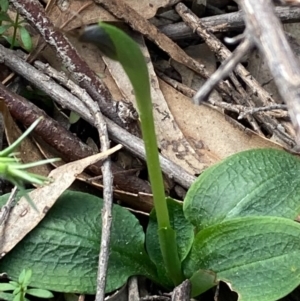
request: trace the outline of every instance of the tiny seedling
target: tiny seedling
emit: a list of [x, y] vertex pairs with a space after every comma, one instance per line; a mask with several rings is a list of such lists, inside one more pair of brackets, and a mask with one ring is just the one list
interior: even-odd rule
[[26, 169], [37, 166], [54, 162], [60, 159], [48, 159], [30, 163], [24, 164], [20, 163], [16, 156], [17, 155], [14, 151], [20, 144], [33, 130], [37, 125], [40, 122], [41, 118], [39, 118], [13, 143], [5, 149], [0, 152], [0, 176], [4, 178], [9, 181], [16, 186], [17, 186], [20, 191], [24, 195], [31, 206], [35, 208], [35, 206], [27, 194], [24, 190], [24, 183], [28, 182], [33, 184], [40, 185], [44, 184], [50, 180], [46, 177], [35, 174], [25, 171]]
[[[18, 11], [14, 20], [11, 19], [8, 13], [9, 4], [8, 0], [0, 0], [0, 36], [6, 39], [6, 40], [10, 45], [12, 49], [16, 47], [21, 45], [26, 51], [30, 52], [32, 49], [32, 40], [30, 35], [28, 31], [25, 27], [26, 21], [24, 20], [19, 21], [19, 15]], [[11, 36], [5, 34], [11, 27], [13, 30], [13, 32]], [[21, 44], [17, 39], [17, 35], [19, 31], [20, 40]]]
[[9, 281], [9, 283], [0, 283], [0, 291], [4, 292], [8, 291], [12, 291], [13, 299], [13, 301], [24, 301], [28, 300], [25, 296], [26, 294], [37, 297], [42, 298], [52, 298], [53, 294], [49, 291], [48, 290], [32, 288], [28, 288], [29, 285], [31, 280], [32, 274], [32, 270], [28, 269], [29, 270], [23, 269], [19, 276], [18, 281]]

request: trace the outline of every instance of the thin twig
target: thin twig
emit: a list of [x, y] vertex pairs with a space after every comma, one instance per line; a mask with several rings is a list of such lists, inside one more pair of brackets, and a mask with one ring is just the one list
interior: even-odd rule
[[[286, 110], [287, 108], [287, 106], [283, 104], [274, 104], [276, 105], [271, 105], [266, 107], [262, 107], [250, 108], [244, 109], [244, 112], [241, 112], [239, 116], [238, 115], [238, 119], [242, 119], [246, 117], [245, 116], [249, 114], [253, 114], [262, 111], [267, 111], [278, 110], [278, 109], [282, 110]], [[281, 118], [286, 117], [288, 116], [281, 116]]]
[[3, 226], [1, 225], [6, 223], [5, 222], [9, 215], [10, 211], [14, 205], [15, 203], [15, 198], [17, 191], [17, 186], [15, 186], [12, 191], [10, 195], [8, 200], [5, 205], [1, 207], [0, 214], [0, 226]]
[[[202, 104], [214, 108], [212, 109], [216, 109], [216, 107], [240, 114], [242, 112], [250, 108], [243, 105], [229, 103], [217, 100], [213, 95], [209, 95], [208, 102], [203, 102]], [[172, 79], [161, 72], [157, 72], [159, 77], [168, 83], [183, 94], [190, 98], [194, 97], [196, 93], [196, 91], [179, 82], [175, 81], [177, 80]], [[255, 132], [256, 131], [258, 134], [262, 134], [257, 124], [253, 118], [247, 118], [247, 119]]]
[[244, 55], [249, 52], [253, 45], [248, 39], [244, 39], [242, 42], [235, 50], [227, 59], [223, 61], [221, 65], [201, 87], [197, 92], [194, 98], [195, 103], [199, 105], [201, 101], [205, 101], [213, 90], [217, 83], [227, 77], [235, 68], [240, 62]]
[[[245, 26], [243, 17], [243, 13], [241, 10], [239, 11], [225, 14], [217, 15], [201, 18], [201, 20], [206, 27], [210, 29], [212, 33], [235, 31], [243, 30]], [[159, 30], [170, 38], [174, 40], [180, 39], [191, 38], [195, 37], [195, 33], [193, 31], [186, 23], [182, 22], [171, 24], [159, 27]], [[298, 23], [300, 20], [300, 8], [294, 7], [276, 7], [275, 12], [278, 17], [284, 23]]]
[[[98, 268], [96, 300], [100, 301], [104, 300], [105, 296], [106, 279], [109, 255], [110, 236], [112, 221], [113, 191], [112, 192], [113, 182], [113, 177], [111, 171], [111, 162], [108, 157], [103, 163], [102, 167], [103, 181], [103, 195], [104, 203], [102, 211], [102, 226], [101, 243]], [[101, 145], [101, 151], [104, 152], [110, 148], [106, 123], [100, 111], [98, 104], [93, 101], [86, 91], [78, 86], [64, 75], [64, 73], [60, 73], [60, 77], [56, 78], [69, 88], [75, 96], [82, 100], [85, 105], [89, 110], [95, 120], [94, 124], [98, 131]], [[53, 68], [48, 65], [43, 70], [47, 72], [48, 75], [54, 76], [58, 74], [54, 72]], [[36, 62], [35, 64], [41, 67], [43, 67], [40, 62]]]
[[245, 14], [245, 20], [248, 34], [247, 38], [254, 40], [255, 44], [263, 54], [276, 83], [278, 90], [288, 107], [291, 118], [296, 130], [297, 137], [296, 138], [298, 146], [300, 143], [300, 97], [299, 93], [300, 79], [300, 70], [299, 63], [288, 42], [283, 30], [282, 26], [275, 14], [273, 2], [269, 0], [241, 0], [239, 2]]

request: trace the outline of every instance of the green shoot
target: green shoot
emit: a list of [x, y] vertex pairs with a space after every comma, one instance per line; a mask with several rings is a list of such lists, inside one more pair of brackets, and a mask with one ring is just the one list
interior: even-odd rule
[[[33, 46], [31, 37], [28, 31], [24, 26], [25, 21], [23, 20], [19, 21], [19, 13], [16, 14], [16, 16], [15, 20], [12, 20], [9, 16], [7, 12], [8, 10], [9, 4], [8, 0], [0, 0], [0, 36], [1, 36], [6, 39], [12, 50], [15, 46], [16, 47], [21, 45], [17, 39], [18, 32], [19, 33], [20, 39], [21, 44], [25, 50], [29, 52], [31, 51]], [[3, 34], [10, 28], [13, 28], [13, 32], [12, 36], [8, 36]], [[5, 22], [5, 24], [2, 23]]]
[[158, 148], [156, 138], [151, 97], [148, 71], [145, 59], [139, 47], [127, 34], [115, 27], [104, 23], [100, 23], [99, 27], [95, 26], [88, 29], [81, 37], [81, 41], [90, 42], [96, 44], [105, 55], [114, 60], [120, 62], [130, 80], [134, 90], [140, 118], [143, 137], [145, 145], [147, 164], [152, 190], [159, 229], [158, 233], [161, 250], [165, 265], [170, 277], [175, 285], [180, 284], [183, 280], [181, 265], [177, 251], [176, 234], [170, 225], [169, 216], [165, 195], [162, 173], [159, 160]]
[[26, 270], [27, 269], [23, 269], [19, 276], [18, 282], [14, 281], [10, 281], [9, 283], [0, 283], [0, 291], [12, 291], [12, 295], [14, 296], [13, 300], [16, 301], [22, 301], [29, 300], [24, 296], [27, 294], [37, 297], [42, 298], [51, 298], [54, 296], [53, 295], [50, 291], [42, 289], [28, 289], [28, 285], [29, 285], [31, 280], [32, 272], [30, 269]]
[[14, 151], [36, 126], [40, 122], [41, 118], [39, 118], [13, 143], [8, 147], [0, 152], [0, 176], [6, 179], [15, 185], [25, 197], [32, 207], [36, 209], [36, 207], [27, 194], [24, 189], [24, 183], [27, 182], [38, 185], [42, 185], [50, 180], [46, 177], [42, 176], [31, 173], [24, 170], [25, 169], [57, 161], [58, 159], [51, 159], [43, 160], [36, 162], [25, 164], [20, 163], [17, 158], [15, 158], [16, 153]]

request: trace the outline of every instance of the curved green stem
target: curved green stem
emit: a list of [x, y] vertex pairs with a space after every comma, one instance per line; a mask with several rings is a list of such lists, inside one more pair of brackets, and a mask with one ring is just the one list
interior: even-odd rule
[[[155, 129], [148, 71], [144, 56], [136, 43], [128, 36], [123, 32], [115, 27], [104, 23], [100, 23], [100, 27], [107, 33], [114, 47], [110, 44], [105, 46], [105, 51], [109, 48], [114, 50], [111, 54], [105, 53], [109, 57], [120, 62], [130, 80], [134, 90], [139, 113], [141, 122], [141, 127], [145, 146], [148, 171], [151, 184], [158, 225], [158, 231], [160, 246], [165, 265], [170, 277], [176, 286], [183, 281], [183, 277], [181, 269], [181, 265], [177, 250], [176, 236], [175, 231], [170, 227], [169, 215], [165, 195], [162, 173], [159, 161], [158, 149], [156, 137], [155, 133]], [[101, 39], [97, 44], [101, 49]]]

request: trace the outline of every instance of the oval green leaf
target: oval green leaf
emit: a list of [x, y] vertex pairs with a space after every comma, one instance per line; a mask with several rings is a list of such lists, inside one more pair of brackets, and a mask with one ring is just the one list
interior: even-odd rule
[[184, 271], [187, 277], [192, 276], [193, 272], [199, 269], [210, 270], [217, 274], [217, 279], [227, 282], [233, 290], [237, 292], [239, 296], [239, 300], [247, 300], [274, 301], [286, 295], [300, 284], [300, 225], [297, 223], [288, 219], [277, 217], [245, 217], [231, 220], [218, 225], [211, 226], [201, 231], [196, 235], [193, 246], [189, 255], [184, 262]]
[[[85, 193], [66, 191], [59, 199], [39, 225], [31, 232], [9, 253], [0, 261], [0, 272], [6, 272], [13, 280], [18, 279], [21, 269], [32, 269], [32, 274], [30, 285], [36, 287], [54, 291], [92, 294], [96, 293], [96, 282], [101, 233], [101, 211], [103, 203], [102, 199]], [[111, 235], [111, 245], [106, 292], [110, 292], [122, 286], [131, 275], [143, 275], [155, 281], [156, 270], [144, 249], [144, 232], [138, 221], [133, 214], [119, 206], [113, 206], [113, 223]], [[6, 202], [7, 196], [0, 198], [1, 205]]]
[[4, 292], [5, 291], [13, 291], [16, 287], [16, 286], [10, 283], [0, 283], [0, 291]]
[[220, 223], [233, 218], [245, 216], [278, 216], [293, 219], [300, 213], [300, 160], [296, 157], [283, 151], [268, 149], [258, 149], [239, 153], [228, 158], [213, 167], [206, 170], [193, 184], [189, 190], [184, 201], [184, 212], [187, 219], [195, 226], [197, 231], [209, 226]]
[[43, 298], [47, 298], [49, 299], [54, 297], [55, 296], [51, 292], [47, 290], [41, 289], [29, 288], [31, 289], [27, 289], [26, 294], [28, 294], [36, 297]]

